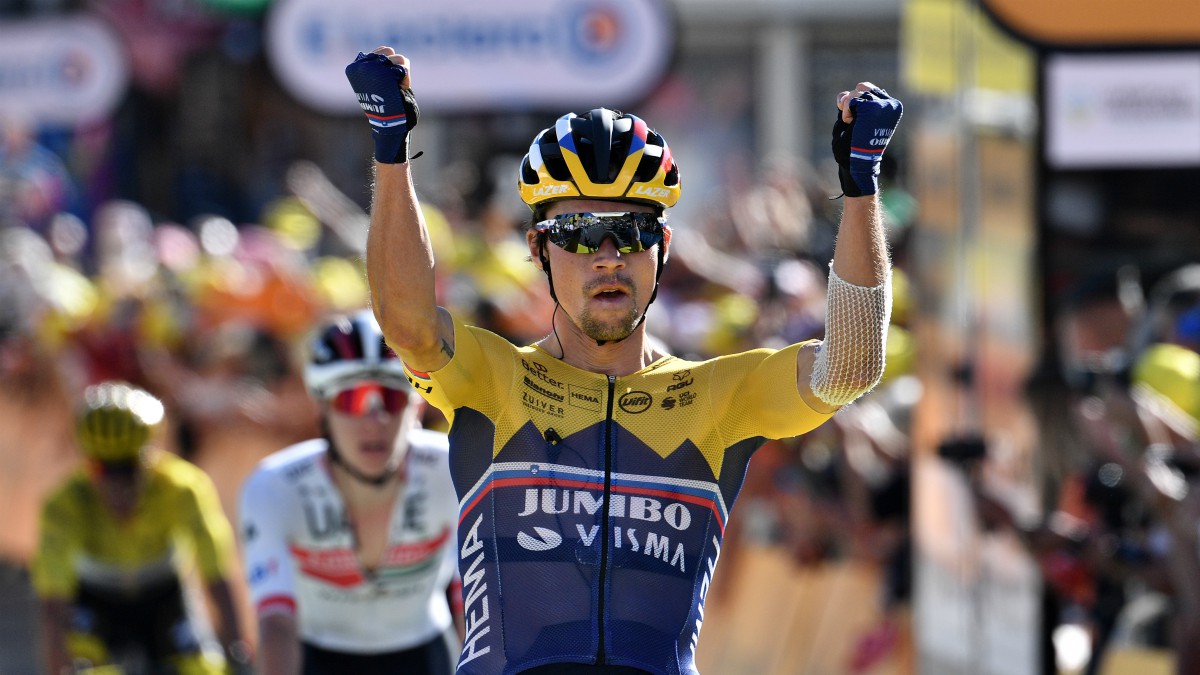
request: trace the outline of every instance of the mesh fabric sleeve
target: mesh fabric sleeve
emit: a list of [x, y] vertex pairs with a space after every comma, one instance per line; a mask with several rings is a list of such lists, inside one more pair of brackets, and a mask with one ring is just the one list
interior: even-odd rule
[[839, 277], [831, 265], [829, 278], [825, 337], [818, 349], [811, 380], [812, 392], [821, 400], [830, 405], [837, 406], [846, 405], [872, 389], [879, 381], [884, 371], [886, 335], [891, 311], [891, 278], [876, 287], [864, 287], [849, 283]]
[[279, 612], [294, 614], [296, 609], [296, 577], [294, 560], [289, 547], [290, 531], [289, 524], [300, 508], [278, 476], [259, 467], [242, 486], [239, 502], [239, 528], [250, 599], [258, 616]]

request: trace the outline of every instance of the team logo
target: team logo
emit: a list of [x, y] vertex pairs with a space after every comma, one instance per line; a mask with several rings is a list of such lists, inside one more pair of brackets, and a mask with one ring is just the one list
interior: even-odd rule
[[627, 40], [630, 31], [624, 22], [618, 7], [596, 1], [595, 3], [582, 3], [566, 16], [566, 34], [572, 48], [571, 53], [584, 63], [591, 65], [601, 65], [610, 61], [618, 55]]
[[562, 542], [562, 536], [558, 533], [548, 528], [535, 526], [533, 528], [538, 536], [536, 537], [527, 534], [523, 531], [518, 532], [517, 537], [517, 541], [520, 546], [528, 550], [540, 552], [549, 550], [559, 546]]
[[587, 388], [581, 388], [570, 385], [568, 385], [569, 400], [572, 406], [594, 411], [601, 411], [601, 394], [599, 390]]
[[536, 197], [542, 197], [558, 195], [567, 193], [569, 189], [567, 185], [563, 184], [559, 184], [555, 185], [549, 185], [537, 187], [533, 191], [533, 195]]
[[92, 64], [90, 59], [84, 54], [72, 51], [65, 55], [61, 62], [61, 70], [62, 80], [74, 88], [80, 88], [86, 85], [91, 77]]
[[676, 405], [677, 401], [674, 397], [668, 396], [661, 401], [661, 407], [665, 410], [670, 410], [677, 406]]
[[666, 188], [648, 187], [641, 185], [632, 190], [634, 195], [646, 196], [654, 198], [666, 198], [670, 193]]
[[640, 391], [630, 391], [621, 396], [618, 402], [619, 407], [625, 412], [631, 414], [638, 414], [644, 412], [650, 408], [653, 402], [652, 396], [648, 393]]
[[675, 391], [689, 387], [694, 383], [694, 379], [691, 375], [690, 370], [685, 370], [674, 373], [672, 377], [675, 383], [668, 386], [666, 390], [668, 392]]
[[563, 402], [566, 398], [561, 394], [557, 393], [539, 385], [527, 376], [525, 376], [523, 382], [528, 388], [546, 397], [559, 402]]

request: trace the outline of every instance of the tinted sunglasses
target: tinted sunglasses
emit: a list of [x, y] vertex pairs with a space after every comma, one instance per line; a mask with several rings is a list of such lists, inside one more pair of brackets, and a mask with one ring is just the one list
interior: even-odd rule
[[139, 474], [141, 462], [137, 459], [108, 461], [95, 460], [91, 461], [92, 474], [94, 478], [101, 478], [122, 481], [132, 481]]
[[611, 238], [620, 253], [636, 253], [646, 251], [663, 241], [666, 218], [653, 213], [641, 212], [598, 212], [562, 214], [537, 223], [534, 227], [537, 232], [544, 233], [549, 241], [568, 252], [582, 254], [595, 253], [606, 238]]
[[337, 412], [352, 416], [359, 417], [381, 410], [393, 415], [397, 414], [404, 410], [410, 398], [407, 391], [384, 386], [374, 382], [366, 382], [337, 392], [330, 401], [331, 408]]

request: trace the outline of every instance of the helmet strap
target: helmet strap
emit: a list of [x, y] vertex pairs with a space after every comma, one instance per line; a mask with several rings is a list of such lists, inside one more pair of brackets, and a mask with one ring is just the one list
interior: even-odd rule
[[552, 314], [551, 320], [552, 324], [552, 331], [558, 344], [559, 352], [559, 358], [561, 359], [565, 358], [565, 350], [561, 342], [561, 339], [557, 331], [557, 326], [555, 320], [557, 314], [561, 306], [556, 300], [555, 302], [555, 308]]
[[665, 267], [666, 258], [665, 253], [665, 242], [659, 245], [658, 256], [658, 266], [656, 272], [655, 286], [653, 290], [650, 298], [639, 322], [644, 321], [649, 308], [656, 298], [660, 285], [660, 279]]

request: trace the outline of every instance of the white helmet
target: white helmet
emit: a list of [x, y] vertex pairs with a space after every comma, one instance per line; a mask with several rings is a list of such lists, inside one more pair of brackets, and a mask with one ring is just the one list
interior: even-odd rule
[[308, 360], [303, 374], [307, 389], [314, 398], [324, 400], [351, 384], [363, 380], [375, 381], [389, 387], [411, 391], [402, 363], [385, 342], [378, 324], [372, 312], [366, 309], [338, 317], [322, 325], [311, 339]]

